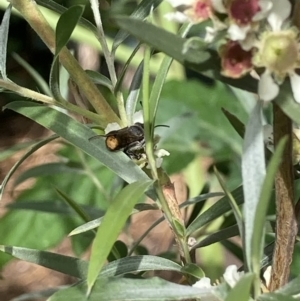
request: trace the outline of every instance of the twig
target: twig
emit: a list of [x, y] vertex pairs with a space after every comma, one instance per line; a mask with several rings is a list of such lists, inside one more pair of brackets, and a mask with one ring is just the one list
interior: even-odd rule
[[275, 179], [276, 205], [276, 234], [275, 247], [273, 257], [273, 261], [270, 286], [270, 291], [273, 291], [281, 287], [287, 283], [290, 271], [290, 264], [291, 264], [295, 241], [297, 233], [297, 223], [294, 211], [294, 186], [292, 154], [292, 122], [275, 103], [273, 108], [274, 124], [274, 137], [275, 147], [283, 136], [288, 136], [288, 141], [283, 154], [283, 160], [280, 166]]

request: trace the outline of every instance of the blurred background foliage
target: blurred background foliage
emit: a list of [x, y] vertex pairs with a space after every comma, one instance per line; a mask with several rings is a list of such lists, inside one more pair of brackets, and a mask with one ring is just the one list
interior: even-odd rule
[[[166, 83], [163, 88], [157, 118], [157, 124], [173, 125], [169, 128], [157, 128], [157, 132], [161, 137], [161, 146], [172, 154], [164, 159], [164, 167], [169, 174], [182, 173], [187, 186], [190, 198], [203, 193], [221, 190], [210, 168], [213, 162], [226, 178], [227, 188], [231, 190], [241, 185], [240, 164], [240, 157], [242, 150], [242, 139], [232, 127], [223, 113], [222, 108], [235, 114], [244, 124], [247, 120], [249, 112], [255, 103], [254, 96], [237, 89], [230, 89], [222, 83], [205, 78], [185, 69], [175, 62], [172, 66]], [[55, 142], [57, 147], [49, 151], [56, 153], [56, 161], [29, 165], [18, 176], [11, 180], [11, 190], [18, 189], [18, 185], [30, 178], [37, 178], [33, 184], [20, 193], [11, 193], [12, 202], [6, 205], [8, 210], [1, 218], [0, 244], [20, 246], [44, 250], [54, 247], [72, 230], [84, 222], [77, 215], [65, 202], [57, 190], [62, 192], [81, 205], [91, 219], [101, 216], [108, 206], [111, 200], [122, 187], [124, 183], [111, 172], [97, 161], [62, 141]], [[8, 43], [7, 72], [11, 79], [21, 85], [34, 90], [38, 89], [37, 84], [25, 69], [11, 56], [15, 52], [21, 57], [48, 82], [52, 55], [23, 19], [13, 14], [11, 18]], [[33, 125], [12, 111], [6, 110], [0, 114], [1, 172], [2, 179], [12, 165], [8, 166], [6, 162], [16, 151], [42, 138], [46, 134], [38, 130], [28, 138], [27, 133]], [[197, 250], [201, 255], [201, 266], [208, 276], [214, 279], [222, 272], [225, 263], [233, 259], [224, 252], [223, 246], [238, 259], [241, 255], [241, 248], [235, 242], [223, 241]], [[129, 15], [136, 6], [136, 1], [102, 1], [102, 13], [105, 32], [112, 40], [118, 30], [109, 17], [115, 14]], [[99, 50], [98, 42], [91, 34], [79, 27], [74, 34], [69, 46], [76, 53], [79, 43], [85, 43]], [[72, 238], [72, 249], [76, 256], [81, 256], [90, 244], [94, 236], [90, 231]], [[232, 213], [214, 221], [199, 234], [204, 236], [220, 228], [230, 226], [234, 221]], [[121, 67], [136, 44], [136, 40], [130, 37], [117, 53], [116, 62]], [[7, 102], [20, 100], [20, 96], [10, 93], [0, 93], [0, 105], [4, 106]], [[167, 7], [165, 3], [155, 21], [172, 31], [176, 29], [173, 25], [163, 19], [162, 14]], [[189, 222], [210, 205], [211, 201], [194, 206]], [[86, 4], [86, 0], [55, 1], [66, 7], [77, 4]], [[298, 275], [300, 259], [297, 249], [291, 271]], [[155, 55], [151, 67], [153, 77], [160, 63], [160, 55]], [[0, 266], [3, 267], [11, 257], [0, 253]], [[143, 55], [138, 53], [132, 64], [133, 73]], [[100, 56], [100, 66], [98, 71], [107, 76], [106, 66]], [[92, 21], [92, 14], [88, 3], [84, 13], [85, 18]], [[46, 16], [53, 25], [58, 17], [49, 11]], [[7, 5], [6, 0], [0, 0], [0, 6], [3, 10]], [[265, 116], [270, 116], [267, 108]], [[47, 153], [47, 145], [43, 148]]]

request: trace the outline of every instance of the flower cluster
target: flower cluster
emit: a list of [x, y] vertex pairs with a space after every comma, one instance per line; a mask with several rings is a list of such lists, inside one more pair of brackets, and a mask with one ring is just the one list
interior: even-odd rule
[[[259, 78], [258, 94], [261, 100], [266, 101], [271, 101], [279, 94], [279, 87], [287, 77], [289, 77], [294, 98], [296, 102], [300, 103], [300, 77], [296, 72], [300, 67], [300, 45], [299, 32], [297, 28], [290, 25], [291, 3], [287, 0], [174, 0], [168, 0], [175, 9], [176, 7], [176, 12], [165, 15], [170, 20], [175, 20], [179, 22], [190, 22], [194, 24], [206, 21], [211, 21], [212, 26], [206, 28], [205, 42], [210, 43], [215, 43], [218, 48], [219, 55], [221, 59], [221, 65], [222, 75], [233, 78], [239, 78], [248, 73], [257, 74], [256, 71], [262, 72]], [[221, 32], [224, 37], [220, 43], [218, 38]]]

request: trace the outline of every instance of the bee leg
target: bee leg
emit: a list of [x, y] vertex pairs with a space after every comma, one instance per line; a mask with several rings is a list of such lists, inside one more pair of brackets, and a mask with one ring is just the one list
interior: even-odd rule
[[145, 142], [144, 139], [141, 141], [136, 141], [132, 143], [126, 147], [124, 149], [124, 153], [129, 157], [132, 159], [134, 159], [139, 160], [142, 156], [141, 152], [137, 152], [143, 150], [145, 146]]

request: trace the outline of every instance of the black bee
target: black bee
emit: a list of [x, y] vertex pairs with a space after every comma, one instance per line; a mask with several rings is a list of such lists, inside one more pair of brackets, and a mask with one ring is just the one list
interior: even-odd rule
[[116, 130], [110, 132], [105, 135], [98, 135], [90, 138], [89, 140], [95, 139], [100, 136], [106, 137], [105, 143], [108, 150], [113, 151], [123, 150], [126, 155], [132, 159], [138, 160], [142, 157], [142, 153], [144, 153], [145, 142], [144, 133], [144, 125], [141, 123], [136, 123], [131, 126]]

